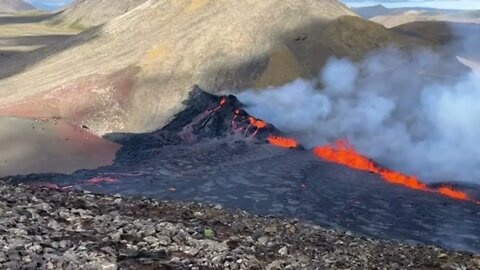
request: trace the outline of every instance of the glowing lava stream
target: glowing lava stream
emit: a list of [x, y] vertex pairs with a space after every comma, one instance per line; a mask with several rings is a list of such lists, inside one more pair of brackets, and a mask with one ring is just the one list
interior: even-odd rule
[[248, 118], [251, 125], [259, 129], [266, 128], [267, 126], [267, 125], [264, 121], [256, 119], [255, 118], [250, 116], [249, 118]]
[[326, 160], [347, 166], [354, 169], [375, 173], [379, 175], [387, 182], [392, 184], [401, 185], [413, 189], [438, 193], [451, 198], [461, 200], [472, 200], [465, 192], [459, 191], [447, 186], [441, 187], [437, 189], [429, 188], [426, 184], [422, 183], [414, 176], [408, 176], [398, 172], [379, 167], [366, 157], [356, 152], [353, 146], [346, 140], [338, 140], [334, 146], [330, 145], [315, 147], [313, 150], [314, 154]]
[[298, 147], [298, 144], [296, 140], [291, 138], [287, 138], [276, 136], [270, 135], [269, 137], [268, 135], [267, 141], [271, 144], [275, 146], [286, 148], [294, 148]]
[[[379, 167], [367, 157], [357, 153], [353, 146], [346, 140], [337, 140], [335, 145], [331, 145], [319, 146], [312, 149], [313, 153], [322, 159], [349, 167], [358, 170], [371, 172], [379, 175], [385, 181], [391, 184], [399, 185], [413, 189], [418, 190], [437, 193], [447, 197], [459, 200], [471, 201], [480, 204], [480, 201], [474, 201], [464, 192], [456, 190], [451, 187], [445, 186], [438, 188], [431, 188], [419, 181], [416, 177], [405, 175], [399, 172]], [[295, 148], [300, 145], [295, 139], [278, 136], [270, 135], [267, 138], [268, 143], [275, 146], [285, 148]], [[260, 129], [267, 128], [267, 123], [251, 116], [248, 119], [250, 125], [257, 128], [253, 135], [254, 137]], [[210, 112], [215, 112], [226, 104], [226, 98], [221, 98], [218, 106]], [[231, 125], [235, 128], [234, 122], [240, 110], [235, 110]]]

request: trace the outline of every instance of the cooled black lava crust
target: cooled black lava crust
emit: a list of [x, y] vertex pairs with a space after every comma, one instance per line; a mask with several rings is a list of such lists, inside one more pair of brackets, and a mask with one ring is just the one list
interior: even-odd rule
[[480, 206], [469, 202], [457, 201], [431, 193], [417, 191], [385, 183], [376, 175], [351, 169], [321, 160], [306, 150], [277, 148], [265, 142], [268, 134], [281, 135], [271, 124], [265, 129], [248, 128], [249, 115], [242, 108], [242, 104], [233, 96], [217, 97], [206, 93], [197, 88], [192, 91], [189, 101], [185, 101], [186, 109], [177, 115], [173, 121], [160, 130], [145, 134], [112, 134], [106, 137], [123, 145], [113, 165], [93, 170], [81, 170], [71, 175], [49, 174], [36, 174], [9, 178], [12, 182], [33, 184], [47, 181], [60, 187], [71, 185], [75, 188], [110, 194], [116, 193], [168, 200], [220, 203], [229, 208], [239, 208], [258, 214], [297, 218], [321, 225], [346, 229], [372, 236], [404, 241], [439, 245], [445, 248], [480, 252]]

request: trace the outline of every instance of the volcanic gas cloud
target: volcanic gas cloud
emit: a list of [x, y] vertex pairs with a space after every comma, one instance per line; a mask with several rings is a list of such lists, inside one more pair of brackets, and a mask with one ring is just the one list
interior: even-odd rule
[[459, 77], [440, 77], [430, 74], [431, 68], [430, 59], [438, 57], [430, 53], [420, 53], [413, 58], [414, 63], [403, 64], [402, 59], [398, 55], [400, 66], [389, 65], [385, 59], [395, 62], [396, 53], [380, 52], [361, 63], [353, 63], [344, 59], [331, 59], [319, 77], [312, 80], [298, 80], [278, 88], [242, 92], [237, 96], [245, 105], [249, 113], [274, 125], [280, 130], [299, 140], [302, 145], [311, 148], [332, 143], [341, 138], [347, 138], [357, 151], [371, 158], [386, 167], [417, 176], [428, 183], [452, 181], [480, 185], [480, 148], [478, 139], [480, 135], [480, 74], [467, 73]]

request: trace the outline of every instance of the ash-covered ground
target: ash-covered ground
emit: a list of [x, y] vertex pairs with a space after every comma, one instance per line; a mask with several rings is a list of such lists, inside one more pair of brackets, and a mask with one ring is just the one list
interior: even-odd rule
[[[343, 229], [372, 236], [412, 243], [434, 244], [450, 249], [480, 252], [480, 205], [471, 202], [455, 200], [432, 193], [414, 190], [386, 183], [378, 175], [354, 170], [335, 164], [323, 161], [300, 146], [284, 148], [269, 144], [269, 138], [283, 135], [275, 127], [251, 117], [241, 109], [242, 105], [234, 96], [216, 97], [195, 88], [186, 104], [186, 109], [175, 117], [170, 124], [159, 130], [148, 134], [112, 134], [106, 137], [123, 145], [113, 165], [93, 170], [81, 170], [71, 175], [43, 174], [9, 177], [9, 181], [56, 188], [65, 190], [78, 189], [101, 193], [141, 196], [165, 200], [219, 203], [228, 208], [239, 208], [255, 214], [294, 218], [325, 226]], [[284, 145], [289, 142], [279, 141]]]

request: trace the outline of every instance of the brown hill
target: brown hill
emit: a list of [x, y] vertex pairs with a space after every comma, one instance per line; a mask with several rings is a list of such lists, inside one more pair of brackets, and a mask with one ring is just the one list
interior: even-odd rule
[[477, 72], [480, 70], [479, 66], [480, 60], [480, 53], [478, 50], [478, 45], [480, 34], [480, 24], [472, 23], [460, 23], [433, 21], [427, 21], [423, 22], [414, 22], [405, 24], [392, 28], [392, 30], [400, 34], [418, 38], [435, 43], [442, 44], [450, 54], [456, 56], [461, 63]]
[[[420, 46], [435, 46], [436, 43], [401, 34], [387, 29], [381, 25], [373, 22], [368, 21], [356, 16], [342, 16], [327, 24], [320, 34], [311, 36], [304, 42], [297, 42], [293, 41], [287, 42], [283, 50], [272, 56], [270, 60], [271, 64], [256, 83], [256, 88], [261, 88], [283, 84], [297, 77], [306, 77], [315, 76], [321, 69], [329, 58], [333, 56], [340, 57], [346, 57], [358, 61], [362, 59], [372, 51], [392, 45], [404, 50], [414, 49]], [[295, 59], [288, 61], [290, 55]], [[293, 70], [297, 70], [296, 74]], [[287, 70], [291, 71], [289, 74]]]
[[452, 42], [461, 43], [465, 43], [466, 40], [470, 38], [475, 38], [480, 36], [480, 25], [472, 23], [456, 23], [444, 21], [419, 21], [417, 22], [413, 22], [400, 25], [393, 28], [394, 32], [401, 34], [423, 39], [436, 43], [439, 43], [444, 45]]
[[32, 172], [54, 172], [71, 173], [81, 168], [96, 168], [103, 165], [110, 165], [114, 157], [116, 152], [120, 147], [119, 145], [99, 138], [85, 129], [73, 126], [71, 124], [60, 119], [49, 119], [37, 120], [6, 117], [0, 117], [0, 125], [2, 128], [0, 131], [0, 150], [2, 153], [2, 158], [0, 162], [0, 177]]
[[409, 23], [413, 22], [430, 21], [440, 21], [456, 23], [480, 23], [480, 13], [477, 11], [453, 11], [449, 10], [445, 11], [439, 10], [419, 10], [414, 9], [396, 13], [375, 16], [369, 19], [381, 24], [388, 28], [390, 28]]
[[[149, 1], [121, 16], [113, 19], [103, 26], [86, 32], [64, 43], [48, 48], [60, 52], [36, 51], [11, 60], [0, 72], [0, 100], [2, 113], [34, 117], [52, 115], [64, 116], [74, 122], [85, 124], [98, 133], [106, 133], [116, 131], [143, 131], [157, 128], [165, 123], [181, 106], [181, 102], [193, 84], [215, 91], [239, 89], [260, 85], [282, 83], [304, 74], [303, 63], [298, 62], [294, 70], [288, 71], [288, 77], [271, 83], [263, 75], [279, 56], [281, 61], [298, 61], [287, 46], [296, 43], [310, 44], [314, 37], [319, 37], [328, 23], [343, 15], [353, 14], [346, 7], [334, 0], [259, 1], [195, 0], [178, 0], [174, 1]], [[39, 53], [52, 55], [31, 65], [32, 60], [41, 57]], [[306, 37], [305, 41], [294, 41], [299, 37]]]

